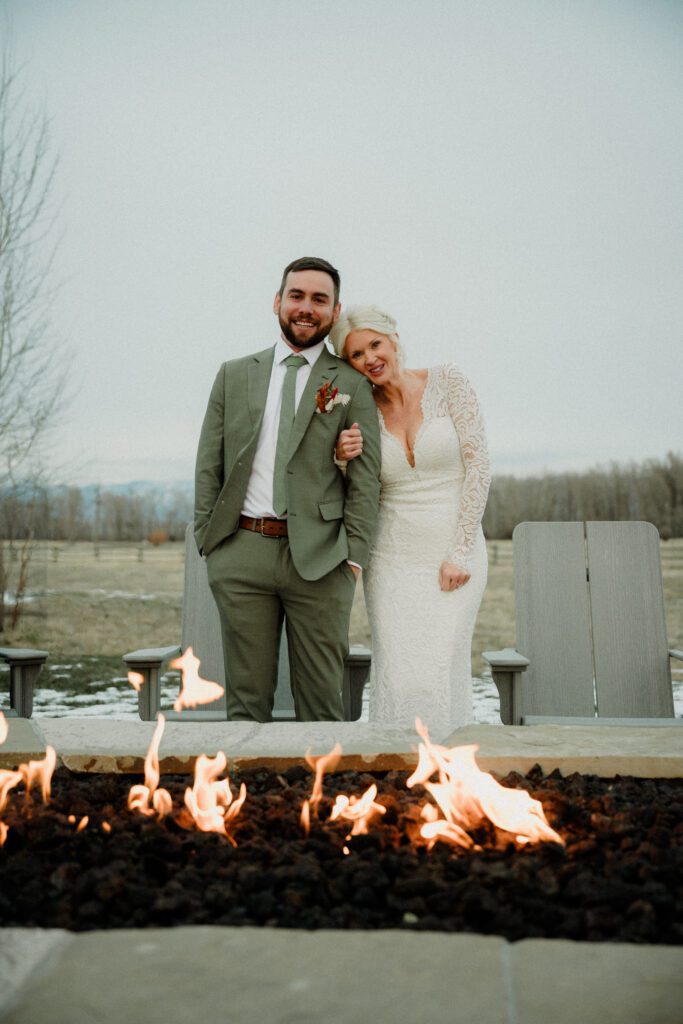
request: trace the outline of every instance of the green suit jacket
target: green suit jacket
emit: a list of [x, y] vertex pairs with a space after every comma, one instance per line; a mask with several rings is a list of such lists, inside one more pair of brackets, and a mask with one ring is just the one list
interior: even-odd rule
[[[347, 558], [365, 567], [376, 525], [379, 496], [380, 444], [377, 412], [368, 380], [325, 348], [313, 366], [297, 410], [290, 440], [287, 482], [288, 492], [288, 529], [290, 548], [296, 571], [306, 580], [319, 579]], [[222, 364], [214, 382], [200, 436], [195, 475], [195, 539], [200, 552], [207, 554], [237, 530], [262, 423], [274, 356], [274, 347], [259, 353]], [[349, 462], [345, 478], [332, 459], [338, 432], [358, 421], [363, 435], [363, 455]], [[327, 381], [351, 398], [347, 405], [337, 404], [330, 413], [316, 413], [316, 392]]]

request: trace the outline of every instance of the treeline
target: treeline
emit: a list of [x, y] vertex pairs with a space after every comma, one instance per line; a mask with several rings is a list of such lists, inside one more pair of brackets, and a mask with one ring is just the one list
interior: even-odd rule
[[[578, 473], [546, 474], [534, 477], [496, 476], [493, 481], [483, 523], [484, 531], [488, 539], [509, 539], [517, 522], [526, 521], [613, 520], [646, 520], [656, 525], [663, 539], [683, 536], [683, 458], [670, 452], [665, 459], [627, 465], [614, 465]], [[0, 497], [0, 538], [17, 541], [28, 537], [69, 542], [79, 540], [140, 542], [155, 534], [170, 540], [181, 540], [193, 510], [192, 495], [188, 489], [152, 489], [132, 493], [93, 488], [59, 487], [34, 487], [29, 491], [15, 491]]]
[[509, 539], [516, 524], [525, 521], [642, 520], [654, 523], [663, 539], [683, 536], [683, 458], [670, 452], [664, 460], [648, 460], [642, 463], [625, 465], [614, 464], [607, 468], [596, 468], [585, 472], [552, 474], [520, 479], [512, 476], [494, 477], [483, 522], [484, 531], [488, 539]]
[[34, 487], [0, 496], [0, 537], [9, 540], [21, 540], [29, 535], [34, 539], [72, 542], [77, 540], [102, 541], [129, 541], [138, 542], [151, 538], [166, 540], [183, 540], [187, 523], [193, 518], [193, 497], [187, 490], [179, 488], [170, 490], [153, 488], [135, 493], [114, 491], [97, 488], [59, 487]]

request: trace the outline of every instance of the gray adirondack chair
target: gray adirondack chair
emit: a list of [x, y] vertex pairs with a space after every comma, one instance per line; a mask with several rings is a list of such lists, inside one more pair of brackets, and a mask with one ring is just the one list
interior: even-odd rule
[[[225, 687], [225, 675], [220, 622], [217, 608], [209, 587], [205, 561], [199, 556], [194, 539], [192, 524], [188, 524], [185, 537], [185, 569], [182, 618], [181, 645], [138, 650], [124, 655], [123, 659], [129, 668], [140, 673], [144, 680], [138, 695], [138, 709], [142, 720], [154, 720], [160, 708], [160, 676], [164, 664], [191, 646], [195, 655], [200, 659], [200, 675]], [[356, 721], [361, 715], [363, 689], [369, 673], [371, 652], [363, 646], [353, 646], [346, 659], [343, 683], [343, 699], [345, 720]], [[283, 628], [279, 660], [278, 683], [275, 695], [273, 714], [274, 720], [295, 720], [294, 703], [290, 686], [290, 668], [286, 636]], [[226, 701], [224, 697], [196, 709], [163, 712], [168, 719], [194, 721], [227, 720]]]
[[667, 648], [658, 530], [650, 523], [641, 522], [519, 523], [513, 534], [517, 648], [483, 653], [499, 692], [503, 724], [608, 724], [683, 725], [683, 720], [674, 718], [670, 658], [683, 659], [683, 652]]

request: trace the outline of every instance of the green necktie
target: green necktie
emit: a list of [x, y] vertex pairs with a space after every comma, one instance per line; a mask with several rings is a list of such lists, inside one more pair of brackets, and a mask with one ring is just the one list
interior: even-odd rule
[[287, 368], [282, 390], [281, 406], [274, 469], [273, 488], [273, 505], [275, 513], [279, 516], [283, 515], [287, 509], [286, 486], [286, 473], [288, 446], [295, 415], [295, 400], [296, 378], [299, 367], [303, 366], [307, 361], [304, 356], [292, 355], [283, 360]]

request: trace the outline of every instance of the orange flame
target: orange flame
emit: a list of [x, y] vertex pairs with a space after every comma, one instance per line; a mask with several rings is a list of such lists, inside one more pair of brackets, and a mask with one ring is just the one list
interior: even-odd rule
[[[46, 755], [43, 761], [31, 761], [20, 765], [18, 771], [0, 770], [0, 813], [5, 808], [10, 790], [14, 788], [23, 780], [25, 784], [26, 797], [30, 795], [30, 790], [36, 779], [40, 778], [43, 802], [48, 805], [51, 791], [51, 778], [56, 762], [56, 754], [54, 748], [46, 746]], [[8, 831], [8, 826], [0, 820], [0, 847], [4, 844]]]
[[40, 781], [43, 803], [47, 805], [50, 799], [51, 791], [51, 779], [56, 763], [56, 753], [53, 747], [47, 745], [45, 758], [41, 761], [30, 761], [19, 766], [19, 770], [25, 782], [27, 798], [36, 780]]
[[374, 802], [377, 792], [377, 786], [373, 783], [362, 796], [358, 798], [354, 796], [349, 797], [341, 794], [337, 796], [330, 817], [331, 821], [340, 818], [354, 823], [350, 835], [367, 834], [369, 825], [373, 819], [382, 814], [386, 813], [386, 808], [382, 805]]
[[199, 675], [200, 660], [193, 653], [192, 649], [189, 645], [183, 655], [170, 663], [172, 668], [179, 668], [182, 673], [182, 685], [180, 693], [173, 706], [176, 713], [184, 708], [192, 708], [199, 704], [209, 703], [221, 697], [225, 689], [216, 683], [202, 679]]
[[337, 742], [328, 754], [315, 757], [311, 756], [310, 749], [306, 752], [305, 759], [307, 764], [314, 770], [315, 774], [314, 782], [310, 800], [310, 805], [317, 814], [317, 807], [322, 797], [322, 784], [323, 776], [326, 771], [333, 771], [337, 766], [340, 760], [342, 752], [342, 746]]
[[[0, 813], [4, 810], [10, 790], [19, 784], [22, 780], [23, 776], [21, 771], [3, 770], [0, 770]], [[0, 848], [4, 845], [9, 829], [7, 825], [0, 820]]]
[[106, 833], [111, 833], [112, 829], [111, 824], [107, 821], [103, 821], [101, 825], [102, 830]]
[[152, 805], [157, 814], [157, 818], [161, 819], [171, 813], [173, 804], [170, 794], [165, 788], [159, 788], [153, 793], [152, 800]]
[[300, 817], [300, 822], [306, 836], [310, 835], [310, 805], [308, 799], [305, 799], [302, 806]]
[[5, 808], [7, 801], [9, 791], [18, 785], [22, 780], [23, 776], [21, 771], [3, 770], [0, 770], [0, 812]]
[[[408, 788], [421, 783], [433, 797], [444, 817], [440, 819], [435, 807], [428, 805], [422, 810], [426, 822], [421, 829], [422, 836], [430, 841], [430, 847], [439, 839], [465, 847], [473, 847], [473, 840], [466, 832], [488, 819], [500, 829], [513, 834], [518, 844], [545, 841], [564, 844], [562, 839], [549, 825], [540, 802], [531, 798], [526, 791], [505, 788], [492, 775], [479, 769], [474, 756], [478, 749], [476, 745], [448, 748], [430, 743], [428, 732], [418, 718], [415, 727], [424, 741], [419, 746], [418, 766], [406, 782]], [[439, 782], [428, 781], [435, 773]]]
[[145, 783], [133, 785], [129, 791], [128, 806], [129, 810], [137, 810], [145, 816], [152, 816], [155, 812], [160, 819], [172, 809], [172, 801], [169, 793], [164, 789], [157, 790], [160, 777], [158, 751], [165, 724], [164, 714], [159, 713], [155, 730], [147, 752], [144, 765], [145, 771]]
[[216, 832], [224, 835], [235, 845], [234, 840], [227, 830], [227, 825], [238, 815], [246, 797], [246, 786], [242, 782], [238, 797], [234, 800], [228, 779], [218, 780], [218, 776], [225, 770], [227, 760], [224, 752], [219, 751], [214, 758], [199, 754], [195, 764], [194, 786], [185, 790], [185, 803], [197, 826], [201, 831]]
[[3, 712], [0, 710], [0, 745], [4, 743], [7, 737], [9, 728], [7, 720]]
[[76, 831], [79, 832], [83, 831], [87, 826], [89, 822], [89, 816], [85, 814], [81, 819], [77, 827]]
[[146, 677], [140, 673], [130, 669], [127, 677], [129, 682], [138, 693], [139, 693]]

